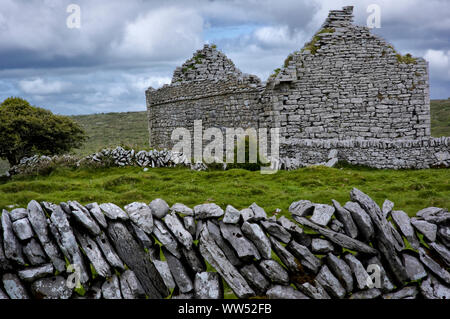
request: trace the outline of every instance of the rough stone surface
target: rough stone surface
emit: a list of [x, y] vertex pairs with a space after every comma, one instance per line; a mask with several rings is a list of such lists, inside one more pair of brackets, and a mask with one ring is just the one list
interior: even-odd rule
[[282, 242], [287, 244], [291, 240], [291, 236], [289, 232], [283, 227], [274, 221], [270, 221], [266, 220], [268, 221], [262, 221], [260, 222], [264, 229], [272, 236], [273, 236]]
[[25, 218], [28, 216], [28, 212], [26, 209], [22, 208], [17, 208], [10, 211], [10, 218], [12, 222], [14, 222], [21, 219]]
[[219, 226], [214, 223], [215, 222], [209, 221], [206, 223], [209, 235], [213, 238], [215, 242], [221, 250], [222, 250], [229, 262], [235, 266], [239, 266], [241, 263], [234, 249], [226, 242], [221, 233]]
[[23, 218], [12, 223], [12, 227], [18, 239], [24, 241], [33, 237], [34, 236], [33, 231], [29, 222], [27, 218]]
[[434, 243], [430, 243], [430, 247], [436, 252], [438, 253], [438, 254], [446, 264], [449, 268], [450, 266], [450, 250], [448, 249], [443, 245], [433, 242]]
[[95, 236], [99, 235], [101, 231], [99, 226], [90, 214], [89, 210], [84, 207], [80, 204], [76, 202], [69, 201], [68, 203], [75, 220], [81, 225], [91, 234]]
[[32, 282], [43, 277], [53, 274], [54, 268], [52, 264], [45, 264], [45, 265], [33, 268], [29, 268], [19, 271], [18, 274], [19, 278], [24, 281], [28, 282]]
[[193, 236], [197, 235], [196, 234], [196, 224], [194, 219], [193, 216], [187, 216], [183, 217], [183, 223], [186, 230]]
[[154, 220], [154, 224], [155, 226], [153, 232], [157, 240], [161, 242], [172, 254], [178, 258], [182, 257], [181, 256], [179, 251], [178, 250], [178, 244], [176, 240], [169, 231], [161, 220]]
[[291, 236], [295, 240], [299, 243], [305, 246], [309, 246], [311, 243], [311, 238], [307, 235], [305, 233], [301, 227], [300, 227], [295, 223], [284, 216], [282, 216], [278, 219], [278, 223], [285, 229], [290, 232]]
[[28, 299], [30, 298], [26, 290], [26, 289], [19, 279], [15, 274], [5, 273], [7, 274], [3, 274], [2, 278], [3, 288], [4, 288], [6, 293], [9, 297], [11, 299]]
[[442, 267], [428, 255], [424, 248], [419, 248], [419, 257], [421, 262], [434, 274], [442, 280], [448, 285], [450, 285], [450, 274], [447, 270]]
[[300, 262], [302, 266], [306, 268], [314, 273], [316, 273], [320, 270], [321, 262], [307, 247], [300, 244], [293, 240], [286, 247]]
[[349, 299], [374, 299], [380, 297], [382, 293], [381, 290], [380, 290], [376, 288], [371, 288], [366, 290], [353, 293], [350, 297]]
[[243, 266], [240, 270], [240, 272], [244, 278], [245, 278], [257, 295], [263, 295], [269, 287], [270, 283], [266, 278], [258, 269], [254, 264], [250, 264]]
[[67, 287], [66, 280], [63, 276], [55, 276], [53, 277], [49, 277], [40, 279], [34, 282], [31, 286], [31, 291], [35, 298], [40, 299], [69, 299], [72, 294], [72, 290]]
[[87, 234], [81, 234], [75, 231], [75, 235], [83, 250], [89, 260], [97, 273], [101, 276], [105, 278], [111, 277], [112, 272], [110, 266], [103, 256], [102, 252], [94, 240]]
[[299, 261], [282, 245], [277, 240], [272, 237], [269, 238], [269, 239], [271, 243], [272, 247], [273, 250], [290, 272], [295, 273], [301, 272]]
[[347, 263], [351, 269], [355, 277], [356, 281], [356, 286], [361, 290], [368, 288], [372, 281], [369, 275], [364, 267], [360, 261], [353, 255], [349, 253], [349, 254], [344, 255], [344, 258]]
[[164, 221], [167, 227], [181, 244], [187, 249], [191, 249], [193, 241], [192, 235], [185, 229], [182, 223], [176, 213], [171, 213], [166, 215]]
[[3, 210], [1, 217], [1, 221], [3, 233], [3, 239], [4, 251], [6, 258], [14, 261], [22, 265], [25, 265], [25, 261], [23, 257], [22, 251], [22, 247], [14, 233], [11, 221], [9, 216], [9, 212]]
[[289, 275], [287, 271], [277, 262], [273, 260], [262, 260], [259, 264], [259, 268], [264, 275], [271, 280], [271, 282], [279, 284], [285, 285], [289, 283]]
[[391, 214], [393, 220], [407, 240], [411, 245], [414, 249], [418, 249], [420, 244], [418, 239], [413, 228], [409, 217], [405, 212], [401, 211], [393, 211]]
[[351, 213], [346, 209], [341, 206], [339, 202], [332, 200], [333, 204], [335, 208], [335, 215], [338, 220], [342, 223], [346, 234], [352, 238], [356, 238], [358, 235], [358, 229], [354, 221], [353, 220]]
[[104, 203], [99, 205], [99, 206], [101, 210], [106, 216], [108, 218], [111, 220], [120, 220], [125, 221], [129, 219], [129, 216], [118, 206], [112, 203]]
[[412, 218], [411, 221], [412, 225], [421, 233], [425, 236], [426, 239], [432, 242], [436, 241], [437, 227], [436, 225], [423, 220], [419, 220], [415, 218]]
[[240, 211], [230, 205], [227, 205], [223, 219], [223, 221], [224, 223], [235, 224], [239, 222], [240, 216]]
[[173, 212], [179, 213], [179, 214], [187, 216], [194, 216], [194, 212], [192, 209], [185, 205], [181, 203], [176, 203], [169, 209]]
[[124, 265], [122, 261], [115, 251], [105, 233], [101, 233], [100, 235], [95, 238], [97, 244], [99, 248], [100, 248], [109, 264], [113, 267], [123, 270], [125, 269]]
[[314, 211], [310, 221], [312, 221], [319, 225], [324, 226], [328, 225], [333, 215], [335, 210], [333, 206], [322, 204], [314, 204]]
[[105, 299], [122, 299], [122, 297], [120, 289], [120, 284], [118, 276], [114, 274], [111, 278], [107, 279], [103, 284], [101, 288], [103, 297]]
[[390, 293], [382, 295], [383, 299], [416, 299], [417, 294], [419, 293], [419, 289], [415, 286], [407, 286], [395, 292]]
[[306, 282], [298, 286], [299, 289], [303, 291], [306, 295], [313, 299], [331, 299], [330, 295], [329, 295], [321, 284], [316, 280], [314, 280], [314, 286], [312, 283]]
[[28, 261], [31, 265], [40, 265], [46, 262], [47, 258], [47, 257], [40, 244], [33, 237], [23, 248], [23, 252], [26, 257]]
[[343, 207], [351, 213], [353, 219], [358, 227], [359, 231], [362, 235], [367, 241], [370, 241], [374, 235], [374, 230], [372, 222], [370, 217], [361, 207], [358, 203], [352, 202], [347, 202]]
[[313, 238], [311, 244], [311, 249], [313, 253], [320, 254], [326, 254], [330, 252], [333, 252], [335, 249], [333, 245], [330, 241], [324, 239], [318, 238]]
[[353, 277], [351, 269], [345, 261], [337, 257], [334, 254], [330, 253], [327, 256], [327, 264], [329, 268], [337, 278], [342, 284], [348, 293], [353, 291], [354, 285]]
[[174, 289], [176, 286], [176, 284], [173, 277], [169, 267], [167, 261], [154, 260], [153, 262], [164, 281], [164, 282], [169, 289]]
[[339, 280], [334, 276], [326, 265], [323, 265], [317, 276], [317, 280], [325, 289], [331, 296], [337, 298], [341, 299], [342, 298], [346, 295], [346, 291], [344, 287], [340, 284]]
[[165, 200], [158, 198], [149, 203], [149, 205], [148, 205], [151, 210], [152, 214], [157, 218], [161, 219], [165, 217], [168, 214], [169, 210], [169, 206]]
[[130, 270], [126, 270], [120, 277], [120, 286], [122, 295], [124, 299], [145, 299], [146, 297], [145, 292], [142, 286], [134, 272]]
[[450, 299], [450, 288], [447, 286], [445, 286], [437, 280], [434, 276], [430, 275], [429, 275], [426, 280], [423, 281], [420, 286], [420, 290], [423, 296], [427, 299], [446, 299], [446, 300]]
[[264, 209], [256, 204], [257, 203], [252, 203], [249, 208], [253, 211], [253, 216], [251, 221], [258, 221], [262, 220], [267, 219], [267, 215]]
[[289, 210], [290, 213], [301, 217], [310, 215], [313, 213], [314, 209], [315, 208], [313, 203], [312, 203], [308, 200], [299, 200], [301, 201], [294, 202], [290, 205]]
[[102, 211], [98, 203], [95, 202], [87, 205], [86, 206], [86, 207], [97, 222], [103, 229], [106, 229], [107, 228], [107, 224], [105, 216]]
[[125, 206], [124, 208], [133, 223], [143, 230], [147, 234], [152, 234], [154, 225], [153, 221], [153, 217], [151, 209], [145, 203], [135, 202]]
[[387, 218], [392, 211], [394, 206], [394, 203], [387, 199], [383, 202], [382, 207], [382, 212], [385, 218]]
[[223, 236], [230, 244], [234, 249], [236, 251], [237, 255], [240, 259], [250, 261], [254, 259], [259, 260], [261, 257], [258, 250], [253, 243], [246, 238], [243, 234], [239, 226], [231, 224], [220, 223], [220, 229]]
[[221, 208], [217, 205], [213, 203], [209, 203], [211, 204], [204, 204], [198, 205], [194, 207], [194, 213], [195, 219], [199, 219], [214, 218], [221, 217], [224, 213], [223, 209]]
[[218, 273], [214, 272], [199, 272], [201, 273], [196, 273], [194, 282], [195, 292], [195, 299], [219, 299], [223, 298], [223, 291], [221, 285], [220, 277]]
[[266, 296], [267, 295], [269, 299], [309, 299], [309, 298], [299, 291], [290, 286], [286, 286], [276, 285], [267, 290]]
[[402, 254], [403, 259], [403, 263], [405, 266], [406, 271], [410, 280], [413, 281], [419, 280], [426, 277], [427, 273], [419, 259], [407, 253], [403, 253], [405, 254]]
[[171, 254], [168, 250], [163, 247], [162, 250], [165, 257], [170, 270], [176, 284], [179, 288], [182, 293], [186, 293], [191, 292], [194, 288], [194, 284], [182, 262], [178, 258]]
[[258, 250], [262, 259], [271, 259], [271, 245], [269, 240], [259, 225], [255, 223], [244, 222], [241, 227], [243, 234], [255, 245]]

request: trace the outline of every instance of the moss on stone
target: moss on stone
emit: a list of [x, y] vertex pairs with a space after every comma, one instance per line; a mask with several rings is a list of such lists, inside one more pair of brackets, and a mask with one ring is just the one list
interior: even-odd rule
[[316, 54], [318, 49], [320, 49], [320, 45], [317, 44], [317, 43], [320, 39], [319, 34], [328, 33], [333, 33], [336, 31], [332, 28], [323, 28], [315, 34], [310, 42], [305, 45], [301, 52], [306, 51], [304, 50], [309, 50], [313, 55]]
[[403, 56], [402, 55], [397, 53], [396, 55], [398, 62], [402, 63], [411, 64], [417, 64], [417, 59], [412, 57], [411, 54], [408, 53]]

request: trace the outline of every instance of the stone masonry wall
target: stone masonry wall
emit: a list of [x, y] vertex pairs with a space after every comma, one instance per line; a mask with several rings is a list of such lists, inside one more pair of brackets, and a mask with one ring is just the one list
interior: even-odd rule
[[326, 21], [310, 42], [301, 51], [293, 53], [286, 59], [284, 67], [275, 75], [269, 78], [264, 95], [266, 105], [265, 114], [261, 121], [268, 125], [281, 128], [282, 142], [287, 142], [298, 139], [400, 138], [411, 139], [430, 136], [430, 121], [428, 67], [425, 59], [399, 55], [392, 46], [376, 35], [370, 33], [367, 27], [356, 26], [352, 24], [352, 7], [345, 7], [342, 11], [331, 11]]
[[196, 52], [193, 58], [189, 60], [181, 67], [176, 69], [170, 86], [165, 86], [157, 90], [150, 88], [146, 91], [151, 147], [162, 148], [170, 148], [174, 145], [171, 140], [172, 131], [176, 128], [181, 127], [189, 129], [193, 138], [194, 120], [201, 120], [204, 130], [211, 127], [220, 128], [225, 133], [224, 128], [229, 127], [236, 128], [241, 127], [245, 129], [250, 127], [257, 128], [262, 105], [258, 101], [263, 88], [260, 81], [256, 76], [243, 74], [235, 68], [233, 62], [212, 46], [205, 45], [203, 49]]
[[263, 208], [254, 203], [250, 207], [238, 210], [229, 204], [225, 210], [214, 203], [201, 204], [191, 208], [179, 203], [170, 207], [163, 199], [155, 199], [148, 204], [135, 202], [122, 208], [112, 203], [82, 205], [74, 200], [57, 204], [31, 200], [27, 207], [2, 212], [0, 230], [0, 299], [101, 299], [175, 298], [180, 299], [216, 299], [224, 297], [224, 280], [238, 298], [249, 298], [257, 296], [264, 298], [321, 299], [337, 298], [364, 299], [450, 299], [450, 214], [446, 209], [434, 207], [422, 209], [412, 219], [402, 210], [393, 210], [394, 204], [386, 199], [381, 208], [368, 196], [356, 188], [350, 192], [350, 200], [342, 206], [334, 199], [332, 205], [312, 203], [307, 200], [294, 201], [289, 208], [292, 218], [268, 216]]

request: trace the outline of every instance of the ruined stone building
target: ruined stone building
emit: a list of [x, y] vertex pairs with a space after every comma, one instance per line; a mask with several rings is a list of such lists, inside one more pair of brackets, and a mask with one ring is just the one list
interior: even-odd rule
[[174, 72], [171, 84], [156, 90], [150, 87], [146, 92], [151, 147], [170, 148], [173, 144], [170, 133], [177, 127], [183, 127], [193, 130], [194, 120], [202, 120], [203, 128], [216, 127], [223, 130], [227, 127], [258, 128], [263, 127], [280, 129], [280, 155], [304, 163], [315, 163], [326, 160], [330, 149], [337, 149], [340, 158], [354, 164], [394, 168], [411, 167], [422, 168], [450, 163], [449, 138], [431, 139], [428, 64], [424, 59], [401, 54], [379, 36], [372, 34], [367, 27], [352, 25], [353, 7], [345, 7], [341, 10], [333, 10], [318, 31], [302, 49], [289, 55], [281, 68], [276, 70], [264, 83], [255, 75], [243, 74], [230, 60], [213, 45], [206, 45]]

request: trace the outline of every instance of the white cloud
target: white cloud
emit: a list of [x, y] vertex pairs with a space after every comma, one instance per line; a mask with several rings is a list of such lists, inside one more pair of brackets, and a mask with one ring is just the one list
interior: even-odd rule
[[34, 79], [26, 80], [20, 80], [18, 83], [20, 88], [23, 92], [27, 94], [40, 95], [47, 95], [51, 94], [60, 93], [68, 86], [68, 84], [57, 80], [55, 81], [46, 81], [39, 77]]
[[426, 51], [424, 58], [429, 62], [431, 75], [446, 80], [450, 80], [450, 50], [446, 51], [430, 49]]
[[193, 10], [180, 7], [166, 7], [147, 12], [145, 15], [139, 16], [132, 22], [126, 25], [123, 37], [120, 41], [112, 42], [112, 51], [114, 56], [126, 57], [129, 59], [135, 57], [165, 60], [179, 56], [184, 53], [191, 52], [200, 46], [202, 42], [203, 20], [201, 16]]

